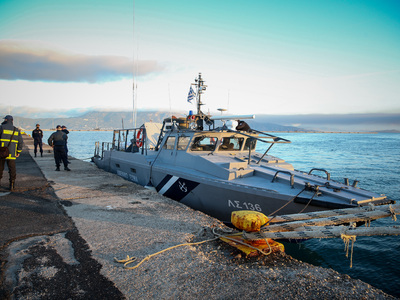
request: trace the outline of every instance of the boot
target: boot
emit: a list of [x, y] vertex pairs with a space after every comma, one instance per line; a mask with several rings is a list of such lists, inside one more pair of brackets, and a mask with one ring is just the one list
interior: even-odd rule
[[57, 166], [55, 171], [60, 171], [60, 167], [58, 166]]
[[35, 151], [34, 156], [35, 158], [37, 155]]
[[10, 191], [14, 191], [14, 189], [15, 181], [11, 180], [10, 183], [10, 187], [9, 185]]
[[43, 152], [41, 152], [41, 157], [43, 157]]

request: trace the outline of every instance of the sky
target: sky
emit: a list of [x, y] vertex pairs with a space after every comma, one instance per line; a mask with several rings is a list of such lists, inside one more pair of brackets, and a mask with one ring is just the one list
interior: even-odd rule
[[216, 115], [218, 108], [228, 109], [229, 114], [270, 114], [274, 115], [311, 114], [400, 113], [400, 0], [334, 0], [253, 0], [245, 1], [227, 0], [211, 1], [173, 0], [169, 1], [155, 0], [73, 0], [65, 1], [43, 0], [0, 0], [0, 111], [26, 117], [75, 115], [90, 110], [132, 110], [134, 101], [139, 110], [150, 109], [188, 112], [196, 107], [186, 101], [191, 84], [200, 72], [208, 87], [202, 99], [206, 104], [204, 110]]

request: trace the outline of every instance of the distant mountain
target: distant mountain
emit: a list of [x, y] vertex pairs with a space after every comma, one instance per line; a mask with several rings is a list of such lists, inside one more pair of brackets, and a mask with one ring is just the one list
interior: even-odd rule
[[[256, 119], [245, 120], [252, 128], [264, 131], [281, 131], [304, 132], [338, 131], [375, 132], [399, 132], [400, 124], [400, 114], [392, 114], [326, 115], [256, 115]], [[29, 118], [19, 117], [14, 115], [14, 124], [24, 129], [29, 132], [35, 128], [35, 124], [39, 123], [42, 129], [53, 129], [58, 125], [66, 125], [68, 129], [75, 130], [92, 130], [96, 129], [105, 130], [110, 130], [122, 128], [130, 128], [134, 127], [132, 122], [133, 118], [132, 112], [126, 111], [113, 112], [111, 111], [92, 111], [76, 117], [60, 118]], [[164, 111], [138, 111], [136, 123], [137, 127], [146, 122], [150, 121], [162, 123], [164, 119], [173, 115], [177, 117], [184, 117], [186, 113], [177, 111], [171, 113]], [[219, 122], [216, 127], [221, 126]]]
[[399, 132], [400, 128], [400, 113], [361, 113], [359, 114], [318, 114], [296, 115], [257, 115], [256, 120], [261, 123], [267, 123], [265, 122], [289, 126], [301, 127], [308, 130], [327, 131], [353, 131], [362, 132], [369, 131], [379, 132], [383, 131], [392, 132]]
[[400, 133], [400, 130], [379, 130], [381, 131], [376, 131], [379, 133]]
[[[58, 125], [64, 125], [71, 130], [92, 130], [96, 129], [107, 130], [111, 130], [121, 128], [132, 128], [133, 126], [132, 119], [133, 121], [133, 113], [124, 111], [118, 112], [92, 111], [77, 117], [61, 118], [26, 118], [14, 116], [14, 125], [18, 126], [28, 131], [34, 129], [37, 123], [40, 124], [41, 129], [53, 129]], [[171, 114], [167, 112], [157, 111], [142, 111], [137, 113], [137, 119], [136, 123], [138, 127], [146, 121], [160, 122]]]
[[[92, 111], [78, 117], [60, 118], [27, 118], [14, 116], [14, 124], [29, 132], [34, 129], [37, 123], [39, 123], [42, 129], [53, 129], [58, 125], [65, 125], [70, 130], [92, 130], [96, 129], [105, 130], [110, 130], [122, 128], [130, 128], [134, 127], [132, 122], [133, 118], [132, 112], [122, 111], [118, 112]], [[293, 126], [288, 126], [267, 122], [263, 122], [263, 117], [260, 121], [256, 119], [252, 120], [245, 120], [251, 127], [263, 131], [305, 131], [305, 129]], [[149, 121], [162, 123], [163, 120], [171, 116], [171, 112], [159, 111], [138, 111], [137, 116], [136, 125], [139, 126], [145, 122], [149, 122]], [[179, 117], [185, 116], [182, 112], [172, 112], [172, 115]]]
[[257, 118], [253, 120], [245, 120], [249, 125], [252, 128], [256, 129], [260, 131], [281, 131], [300, 132], [315, 132], [315, 130], [307, 130], [303, 128], [294, 126], [289, 126], [266, 122], [258, 121], [258, 118]]

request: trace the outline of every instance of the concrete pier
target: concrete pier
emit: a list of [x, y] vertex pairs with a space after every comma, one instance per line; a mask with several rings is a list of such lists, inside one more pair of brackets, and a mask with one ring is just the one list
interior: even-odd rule
[[314, 266], [296, 260], [285, 254], [274, 254], [264, 257], [247, 259], [235, 249], [217, 239], [198, 245], [185, 245], [159, 254], [149, 259], [133, 270], [127, 270], [113, 258], [125, 259], [128, 255], [137, 259], [130, 267], [152, 254], [176, 245], [213, 239], [212, 228], [220, 230], [225, 228], [219, 221], [206, 215], [98, 168], [92, 163], [71, 158], [70, 171], [56, 171], [52, 150], [46, 145], [43, 157], [33, 157], [33, 142], [30, 137], [24, 136], [25, 145], [22, 155], [17, 161], [17, 173], [16, 190], [12, 192], [7, 191], [8, 173], [4, 171], [0, 193], [0, 238], [1, 282], [0, 299], [233, 299], [393, 299], [395, 298], [363, 282], [329, 269]]

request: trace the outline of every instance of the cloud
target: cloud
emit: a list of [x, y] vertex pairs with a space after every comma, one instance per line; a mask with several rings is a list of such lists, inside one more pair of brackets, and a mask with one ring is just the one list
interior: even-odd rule
[[[93, 56], [68, 52], [46, 45], [35, 42], [8, 40], [0, 41], [0, 79], [7, 80], [20, 80], [35, 81], [58, 82], [84, 82], [93, 83], [119, 80], [125, 78], [133, 77], [133, 61], [126, 57], [116, 56]], [[162, 71], [164, 68], [155, 61], [139, 61], [137, 67], [136, 76], [144, 76]]]

